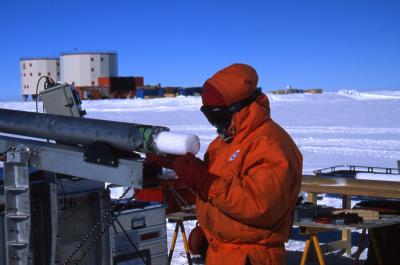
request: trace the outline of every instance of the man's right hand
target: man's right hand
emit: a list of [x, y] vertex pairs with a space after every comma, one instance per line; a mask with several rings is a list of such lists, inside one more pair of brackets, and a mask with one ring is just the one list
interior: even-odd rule
[[177, 156], [171, 155], [166, 156], [156, 155], [149, 153], [146, 154], [146, 160], [145, 158], [144, 163], [152, 163], [162, 167], [170, 169], [174, 169], [173, 161], [177, 158]]
[[159, 166], [167, 168], [174, 170], [176, 174], [179, 178], [181, 182], [191, 189], [194, 190], [203, 201], [208, 201], [208, 192], [212, 184], [218, 177], [208, 171], [207, 166], [203, 161], [197, 158], [191, 153], [187, 153], [186, 155], [182, 156], [160, 156], [149, 154], [148, 153], [145, 162], [149, 163], [153, 163]]

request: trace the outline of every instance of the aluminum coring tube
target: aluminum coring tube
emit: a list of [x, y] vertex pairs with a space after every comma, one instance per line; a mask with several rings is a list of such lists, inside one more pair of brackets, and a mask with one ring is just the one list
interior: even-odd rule
[[19, 135], [53, 140], [70, 144], [89, 144], [98, 141], [104, 142], [117, 149], [130, 152], [136, 150], [144, 141], [143, 135], [139, 132], [138, 125], [134, 124], [94, 119], [71, 117], [56, 115], [4, 109], [0, 109], [0, 132]]
[[[81, 118], [39, 113], [5, 109], [0, 109], [0, 132], [10, 134], [46, 139], [54, 140], [61, 143], [72, 144], [80, 144], [87, 145], [97, 141], [104, 142], [116, 149], [129, 152], [137, 151], [142, 152], [165, 153], [181, 155], [187, 152], [197, 153], [199, 149], [199, 141], [197, 136], [192, 135], [182, 136], [181, 134], [169, 133], [166, 127], [128, 123], [86, 118]], [[168, 134], [170, 139], [183, 139], [174, 142], [174, 145], [179, 147], [177, 150], [165, 147], [170, 145], [164, 141], [159, 140], [168, 138]]]

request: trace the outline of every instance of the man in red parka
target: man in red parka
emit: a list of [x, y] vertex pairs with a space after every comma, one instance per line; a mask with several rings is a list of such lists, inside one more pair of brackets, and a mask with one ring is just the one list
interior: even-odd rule
[[209, 146], [203, 161], [189, 153], [184, 156], [168, 157], [156, 156], [148, 154], [147, 161], [175, 170], [178, 177], [197, 193], [196, 207], [198, 221], [209, 243], [206, 258], [206, 265], [219, 265], [223, 264], [236, 265], [285, 264], [284, 242], [288, 240], [293, 218], [293, 212], [299, 194], [302, 176], [302, 156], [292, 138], [270, 118], [269, 102], [267, 96], [257, 90], [258, 75], [251, 66], [243, 64], [233, 64], [219, 71], [205, 82], [201, 96], [203, 104], [201, 110], [212, 125], [216, 127], [219, 135]]

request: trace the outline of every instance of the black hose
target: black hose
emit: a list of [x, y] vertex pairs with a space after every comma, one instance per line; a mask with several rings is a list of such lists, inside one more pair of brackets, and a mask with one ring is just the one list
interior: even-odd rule
[[35, 101], [36, 105], [35, 103], [36, 107], [36, 112], [38, 112], [38, 90], [39, 84], [41, 79], [45, 78], [48, 76], [43, 76], [39, 78], [36, 86]]

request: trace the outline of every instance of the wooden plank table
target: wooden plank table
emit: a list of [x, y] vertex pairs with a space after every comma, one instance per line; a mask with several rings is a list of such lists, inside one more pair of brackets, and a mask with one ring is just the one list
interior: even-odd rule
[[[301, 192], [307, 192], [308, 196], [308, 201], [317, 205], [317, 195], [323, 193], [342, 195], [342, 209], [351, 209], [351, 196], [361, 196], [396, 199], [400, 199], [400, 182], [371, 180], [360, 180], [352, 178], [329, 177], [325, 176], [304, 175], [301, 188]], [[310, 238], [306, 241], [305, 252], [303, 256], [308, 254], [309, 249], [312, 244], [321, 251], [316, 233], [337, 229], [342, 230], [342, 240], [331, 243], [332, 249], [345, 249], [347, 255], [351, 256], [351, 229], [362, 229], [362, 234], [360, 240], [361, 245], [363, 243], [367, 229], [370, 229], [371, 235], [373, 235], [373, 228], [395, 224], [390, 222], [400, 223], [400, 220], [388, 220], [383, 217], [381, 223], [366, 223], [362, 226], [342, 225], [335, 225], [329, 224], [324, 227], [324, 224], [302, 224], [308, 226]], [[356, 265], [361, 252], [359, 244], [359, 248], [356, 254]], [[321, 256], [320, 265], [323, 260], [323, 256]], [[320, 258], [317, 253], [318, 258]], [[302, 259], [302, 264], [304, 264]]]
[[[391, 225], [400, 224], [400, 216], [395, 216], [383, 215], [379, 220], [369, 221], [363, 221], [362, 223], [352, 224], [337, 224], [333, 223], [329, 224], [323, 224], [312, 222], [294, 222], [293, 226], [299, 226], [301, 232], [309, 237], [307, 240], [300, 264], [305, 265], [312, 245], [314, 247], [317, 255], [318, 261], [320, 265], [325, 265], [323, 253], [333, 251], [339, 249], [344, 249], [347, 243], [343, 240], [331, 242], [325, 246], [326, 250], [323, 251], [318, 240], [318, 233], [327, 232], [327, 231], [348, 229], [349, 230], [358, 230], [362, 229], [362, 234], [360, 238], [359, 247], [356, 253], [355, 264], [359, 264], [359, 258], [364, 246], [365, 237], [367, 228], [371, 235], [372, 241], [376, 240], [374, 235], [373, 228], [383, 227]], [[382, 260], [379, 251], [376, 247], [376, 244], [372, 244], [378, 260], [378, 264], [382, 264]]]
[[389, 181], [367, 180], [360, 180], [352, 178], [326, 177], [317, 176], [309, 175], [304, 175], [302, 180], [301, 191], [314, 194], [325, 193], [342, 195], [355, 196], [361, 196], [385, 198], [400, 199], [400, 182]]

